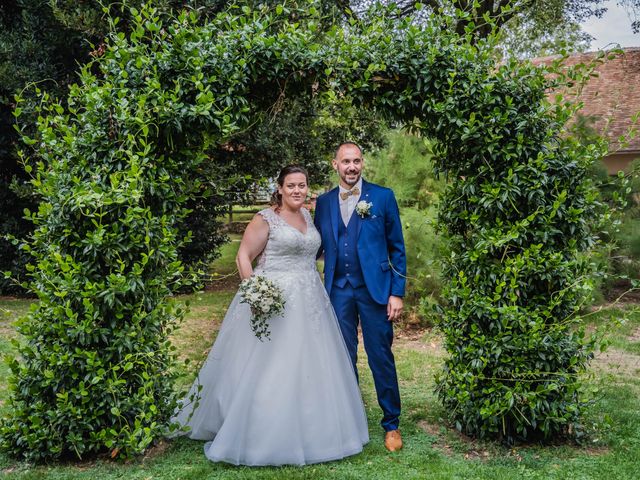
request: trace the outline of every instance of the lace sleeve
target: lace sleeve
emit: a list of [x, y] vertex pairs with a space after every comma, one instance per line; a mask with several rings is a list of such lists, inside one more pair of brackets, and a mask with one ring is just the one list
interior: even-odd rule
[[278, 217], [272, 208], [267, 208], [258, 212], [258, 216], [259, 215], [266, 221], [269, 226], [270, 232], [274, 230], [278, 224]]

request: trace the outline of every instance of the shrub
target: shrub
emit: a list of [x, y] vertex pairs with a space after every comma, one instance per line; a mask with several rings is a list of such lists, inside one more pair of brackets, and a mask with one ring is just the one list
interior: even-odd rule
[[406, 246], [408, 280], [407, 278], [406, 305], [408, 311], [410, 323], [417, 323], [423, 326], [429, 326], [434, 324], [437, 318], [435, 307], [440, 304], [442, 287], [441, 268], [443, 244], [435, 229], [436, 208], [432, 206], [423, 210], [413, 208], [402, 208], [401, 215]]
[[[578, 313], [584, 303], [590, 300], [594, 286], [592, 252], [597, 242], [602, 209], [597, 191], [587, 171], [607, 151], [602, 142], [584, 145], [564, 133], [563, 126], [574, 107], [555, 98], [553, 105], [545, 101], [545, 89], [551, 81], [541, 75], [545, 72], [523, 64], [513, 68], [496, 67], [495, 75], [465, 86], [477, 99], [473, 110], [459, 111], [457, 133], [448, 130], [450, 142], [438, 145], [438, 167], [454, 179], [442, 197], [439, 218], [450, 251], [445, 260], [444, 275], [447, 280], [443, 295], [447, 302], [440, 324], [450, 356], [437, 380], [439, 395], [457, 428], [470, 435], [497, 436], [509, 442], [521, 439], [556, 436], [580, 431], [580, 416], [587, 402], [582, 395], [582, 375], [598, 342], [594, 335], [587, 336]], [[589, 75], [576, 71], [567, 76], [579, 81]], [[519, 82], [526, 70], [531, 81]]]
[[619, 227], [613, 235], [614, 244], [611, 258], [614, 274], [619, 276], [626, 280], [625, 284], [629, 286], [629, 280], [640, 280], [640, 160], [636, 160], [631, 164], [629, 173], [625, 175], [619, 192], [624, 206], [618, 217]]

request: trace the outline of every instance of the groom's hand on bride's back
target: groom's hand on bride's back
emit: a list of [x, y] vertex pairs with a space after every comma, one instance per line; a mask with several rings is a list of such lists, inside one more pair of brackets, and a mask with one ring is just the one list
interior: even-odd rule
[[403, 308], [403, 299], [404, 298], [392, 295], [389, 298], [387, 306], [387, 316], [389, 321], [393, 321], [397, 320], [400, 316], [402, 312]]

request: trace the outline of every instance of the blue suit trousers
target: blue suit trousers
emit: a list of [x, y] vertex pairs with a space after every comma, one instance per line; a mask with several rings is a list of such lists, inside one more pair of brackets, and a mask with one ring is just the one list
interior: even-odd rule
[[330, 295], [331, 302], [334, 307], [347, 348], [357, 375], [358, 322], [361, 326], [365, 349], [373, 376], [378, 402], [383, 412], [382, 426], [385, 431], [390, 431], [398, 428], [401, 404], [394, 357], [391, 348], [393, 340], [393, 326], [387, 317], [387, 306], [375, 302], [370, 295], [366, 286], [354, 288], [348, 282], [342, 289], [333, 283]]

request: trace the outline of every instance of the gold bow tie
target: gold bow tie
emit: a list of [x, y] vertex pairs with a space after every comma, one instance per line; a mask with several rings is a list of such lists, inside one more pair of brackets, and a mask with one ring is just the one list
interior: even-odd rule
[[340, 191], [340, 195], [342, 200], [346, 200], [349, 196], [354, 195], [359, 195], [360, 193], [360, 189], [359, 191], [358, 187], [355, 187], [350, 190], [341, 192]]

